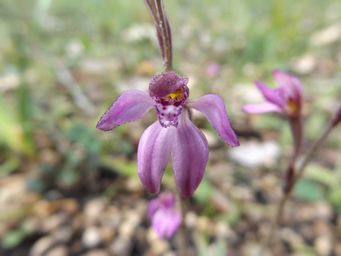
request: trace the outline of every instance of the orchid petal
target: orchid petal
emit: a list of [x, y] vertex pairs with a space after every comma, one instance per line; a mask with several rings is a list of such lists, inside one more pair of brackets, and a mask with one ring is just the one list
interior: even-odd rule
[[207, 141], [203, 134], [189, 119], [187, 111], [183, 111], [179, 121], [179, 125], [176, 129], [172, 142], [172, 152], [171, 152], [176, 183], [180, 193], [185, 197], [191, 196], [201, 181], [203, 177], [208, 158], [208, 146]]
[[264, 103], [254, 104], [248, 104], [244, 106], [243, 106], [242, 110], [246, 112], [252, 114], [262, 113], [273, 112], [281, 112], [281, 109], [277, 106], [271, 103], [265, 102]]
[[137, 159], [138, 165], [138, 174], [143, 184], [147, 189], [150, 193], [155, 193], [159, 192], [160, 188], [161, 179], [168, 161], [168, 158], [170, 150], [170, 141], [175, 128], [163, 128], [158, 121], [155, 122], [145, 130], [139, 142]]
[[277, 89], [272, 89], [270, 88], [262, 82], [260, 81], [256, 81], [255, 83], [258, 88], [261, 92], [264, 98], [271, 103], [272, 103], [280, 107], [282, 107], [285, 105], [285, 101], [281, 95], [281, 90]]
[[179, 212], [173, 209], [161, 209], [157, 211], [156, 211], [152, 219], [152, 224], [153, 228], [159, 236], [161, 238], [166, 236], [167, 238], [171, 238], [175, 233], [178, 229], [182, 221], [182, 220], [181, 216]]
[[149, 109], [153, 107], [153, 101], [149, 95], [145, 92], [137, 90], [129, 90], [120, 95], [117, 100], [113, 102], [113, 103], [100, 119], [96, 126], [97, 128], [105, 131], [109, 131], [122, 124], [140, 119]]
[[176, 199], [175, 195], [169, 192], [161, 192], [158, 197], [150, 201], [148, 208], [148, 217], [152, 223], [152, 226], [160, 238], [165, 237], [171, 238], [179, 228], [182, 221], [182, 217], [179, 210], [176, 206]]
[[190, 102], [187, 106], [194, 108], [203, 113], [216, 131], [223, 141], [231, 146], [239, 146], [239, 141], [230, 123], [227, 113], [225, 109], [225, 105], [223, 99], [218, 95], [213, 94], [209, 94], [202, 97], [195, 101]]
[[294, 76], [286, 72], [277, 69], [273, 71], [273, 75], [280, 87], [285, 88], [289, 92], [288, 94], [293, 96], [297, 99], [300, 99], [302, 96], [302, 86], [300, 80]]

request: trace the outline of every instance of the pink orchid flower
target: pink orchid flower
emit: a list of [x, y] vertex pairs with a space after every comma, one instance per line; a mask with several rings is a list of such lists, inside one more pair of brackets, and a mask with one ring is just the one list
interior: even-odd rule
[[255, 81], [256, 85], [261, 92], [266, 101], [267, 102], [256, 104], [248, 104], [243, 107], [243, 110], [248, 113], [256, 113], [275, 112], [279, 112], [291, 118], [298, 117], [301, 115], [302, 101], [302, 87], [300, 81], [294, 76], [285, 72], [278, 70], [274, 70], [273, 75], [279, 86], [278, 88], [274, 89], [269, 88], [267, 85], [260, 81]]
[[154, 107], [156, 109], [158, 120], [148, 127], [144, 132], [139, 142], [137, 156], [138, 170], [138, 174], [142, 182], [149, 192], [156, 193], [160, 192], [160, 182], [169, 159], [171, 156], [177, 187], [182, 196], [186, 197], [191, 196], [202, 180], [208, 159], [208, 146], [207, 141], [203, 134], [192, 122], [189, 115], [189, 109], [193, 108], [203, 113], [207, 118], [223, 141], [231, 146], [238, 146], [239, 142], [237, 137], [230, 124], [223, 100], [220, 96], [213, 94], [209, 94], [202, 97], [195, 101], [187, 101], [189, 94], [189, 90], [187, 86], [188, 78], [182, 77], [173, 71], [167, 71], [159, 75], [154, 76], [150, 82], [149, 93], [137, 90], [129, 90], [120, 95], [98, 122], [97, 128], [106, 131], [111, 130], [122, 124], [140, 119], [149, 110]]
[[167, 192], [163, 192], [156, 198], [150, 201], [148, 208], [148, 217], [152, 224], [152, 227], [157, 234], [161, 238], [165, 237], [169, 238], [173, 237], [176, 232], [179, 228], [182, 222], [181, 212], [176, 208], [176, 198], [173, 193]]

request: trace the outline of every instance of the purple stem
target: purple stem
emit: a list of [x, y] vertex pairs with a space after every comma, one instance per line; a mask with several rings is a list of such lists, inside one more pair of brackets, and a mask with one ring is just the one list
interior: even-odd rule
[[[331, 132], [341, 121], [341, 105], [331, 119], [327, 126], [316, 141], [312, 145], [307, 153], [296, 169], [296, 175], [293, 176], [292, 181], [286, 190], [277, 208], [276, 212], [276, 216], [270, 232], [269, 237], [267, 241], [267, 245], [270, 246], [272, 240], [275, 236], [275, 232], [277, 228], [282, 222], [286, 204], [290, 197], [297, 182], [300, 180], [304, 173], [305, 169], [307, 165], [314, 155], [317, 150], [325, 141]], [[297, 158], [296, 160], [293, 166], [296, 166]]]
[[290, 160], [286, 174], [286, 180], [284, 188], [284, 192], [288, 191], [291, 186], [295, 176], [295, 164], [298, 157], [300, 153], [302, 144], [303, 136], [303, 125], [302, 118], [303, 117], [300, 116], [296, 117], [291, 117], [289, 120], [292, 135], [293, 139], [293, 144], [294, 146], [292, 156]]
[[171, 30], [166, 13], [164, 7], [163, 0], [145, 0], [147, 5], [149, 8], [153, 17], [160, 49], [162, 57], [164, 62], [165, 68], [167, 71], [172, 70], [172, 45]]

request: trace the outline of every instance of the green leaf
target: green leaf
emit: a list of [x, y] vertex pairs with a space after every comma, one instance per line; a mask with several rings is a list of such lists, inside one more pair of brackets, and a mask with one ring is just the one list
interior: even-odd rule
[[135, 177], [137, 173], [137, 169], [136, 164], [135, 162], [129, 162], [126, 160], [125, 160], [118, 158], [114, 158], [110, 156], [103, 156], [101, 159], [102, 164], [117, 172], [122, 175], [126, 176]]
[[92, 130], [82, 124], [78, 123], [74, 123], [68, 130], [67, 135], [69, 139], [70, 140], [76, 142], [80, 145], [82, 145], [87, 152], [95, 154], [99, 152], [101, 147], [101, 143], [100, 142], [94, 134]]
[[2, 246], [7, 249], [12, 248], [18, 245], [23, 240], [24, 236], [24, 234], [20, 231], [22, 230], [13, 230], [15, 231], [10, 231], [10, 232], [6, 234], [2, 242]]
[[312, 181], [308, 180], [302, 180], [298, 182], [294, 189], [294, 195], [298, 198], [303, 200], [312, 202], [317, 201], [323, 199], [324, 195], [323, 191], [320, 185]]
[[202, 204], [206, 204], [210, 201], [209, 200], [213, 193], [213, 189], [211, 184], [206, 180], [208, 179], [203, 179], [203, 180], [197, 190], [194, 195], [197, 200]]
[[0, 124], [1, 122], [0, 129], [0, 144], [4, 144], [6, 145], [11, 149], [16, 152], [25, 152], [25, 147], [23, 138], [24, 136], [24, 132], [20, 124], [15, 115], [15, 111], [6, 104], [8, 102], [5, 102], [2, 98], [2, 96], [0, 96]]
[[198, 255], [201, 256], [209, 255], [209, 249], [208, 238], [202, 234], [198, 234], [195, 238], [196, 244], [198, 248]]
[[340, 181], [339, 180], [336, 176], [336, 174], [324, 167], [316, 164], [312, 164], [308, 166], [306, 172], [305, 177], [309, 178], [309, 179], [317, 182], [327, 186], [329, 187], [333, 187], [338, 185]]
[[318, 112], [316, 114], [314, 111], [314, 115], [311, 116], [307, 121], [306, 127], [309, 127], [309, 129], [305, 129], [305, 133], [307, 138], [309, 139], [313, 139], [320, 133], [322, 128], [326, 123], [325, 116]]
[[238, 203], [232, 201], [231, 204], [231, 208], [229, 212], [226, 220], [230, 225], [234, 225], [234, 224], [238, 223], [241, 217], [241, 209]]
[[12, 157], [7, 161], [0, 165], [0, 178], [8, 175], [15, 171], [19, 166], [20, 165], [20, 161], [16, 157]]
[[29, 179], [26, 183], [27, 188], [32, 191], [38, 193], [40, 193], [44, 191], [46, 187], [45, 183], [40, 179], [38, 178], [33, 178]]
[[28, 228], [24, 226], [22, 226], [18, 228], [18, 229], [10, 231], [5, 235], [1, 243], [4, 248], [9, 249], [13, 248], [20, 244], [25, 238], [27, 236], [31, 233], [31, 230]]
[[58, 181], [65, 185], [71, 185], [78, 181], [80, 174], [76, 171], [72, 169], [66, 169], [61, 171], [58, 177]]
[[335, 187], [335, 189], [333, 189], [330, 193], [328, 197], [329, 201], [336, 207], [337, 211], [337, 212], [341, 214], [341, 187], [339, 186], [340, 187]]
[[23, 142], [27, 153], [32, 155], [34, 151], [35, 145], [34, 147], [33, 130], [32, 124], [33, 116], [33, 102], [30, 89], [29, 88], [26, 84], [22, 84], [17, 92], [18, 107], [17, 111], [18, 119], [23, 130]]
[[219, 238], [216, 244], [216, 248], [215, 253], [216, 256], [223, 256], [228, 255], [227, 252], [226, 242], [225, 239], [221, 238]]

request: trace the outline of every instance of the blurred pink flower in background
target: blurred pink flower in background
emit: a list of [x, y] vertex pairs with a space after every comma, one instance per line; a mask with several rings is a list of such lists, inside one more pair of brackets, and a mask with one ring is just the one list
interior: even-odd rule
[[220, 73], [221, 72], [221, 68], [220, 64], [219, 64], [215, 62], [211, 62], [207, 65], [206, 70], [206, 74], [211, 78], [217, 77]]
[[275, 79], [279, 85], [279, 87], [274, 89], [269, 88], [267, 85], [260, 81], [255, 81], [256, 85], [262, 94], [266, 101], [267, 102], [255, 104], [248, 104], [243, 107], [243, 110], [248, 113], [258, 113], [275, 112], [279, 112], [291, 118], [295, 117], [299, 117], [301, 114], [303, 96], [302, 93], [302, 87], [300, 81], [294, 76], [288, 73], [284, 72], [280, 70], [274, 70], [273, 75]]
[[175, 195], [170, 192], [163, 192], [156, 198], [150, 201], [148, 208], [148, 217], [151, 222], [153, 228], [160, 238], [166, 237], [169, 238], [173, 237], [173, 236], [179, 228], [182, 222], [181, 213], [176, 207], [176, 199]]
[[256, 113], [278, 112], [287, 117], [290, 124], [294, 147], [294, 151], [290, 166], [287, 172], [287, 184], [291, 184], [294, 174], [294, 163], [300, 152], [302, 144], [303, 136], [302, 110], [303, 98], [302, 85], [298, 78], [286, 72], [279, 70], [273, 70], [273, 76], [279, 85], [280, 86], [274, 89], [269, 88], [267, 85], [260, 81], [255, 81], [256, 85], [267, 102], [262, 103], [245, 105], [243, 108], [244, 111], [251, 114]]

